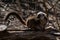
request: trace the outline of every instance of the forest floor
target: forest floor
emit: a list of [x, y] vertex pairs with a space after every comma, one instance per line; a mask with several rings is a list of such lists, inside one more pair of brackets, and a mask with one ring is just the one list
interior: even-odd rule
[[54, 40], [57, 38], [53, 35], [48, 34], [44, 32], [41, 32], [37, 31], [39, 32], [33, 31], [24, 31], [26, 32], [21, 31], [19, 32], [9, 32], [11, 33], [5, 32], [1, 32], [0, 35], [0, 40], [38, 40], [36, 39], [41, 40], [49, 40], [47, 39], [52, 40], [50, 39]]

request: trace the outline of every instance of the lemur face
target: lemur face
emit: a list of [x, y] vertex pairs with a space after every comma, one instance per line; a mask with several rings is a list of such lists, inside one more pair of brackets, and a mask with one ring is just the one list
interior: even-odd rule
[[44, 20], [44, 15], [43, 14], [39, 14], [38, 17], [38, 18], [42, 20], [43, 18]]
[[37, 18], [41, 19], [42, 21], [45, 17], [47, 15], [43, 12], [38, 12], [37, 14]]

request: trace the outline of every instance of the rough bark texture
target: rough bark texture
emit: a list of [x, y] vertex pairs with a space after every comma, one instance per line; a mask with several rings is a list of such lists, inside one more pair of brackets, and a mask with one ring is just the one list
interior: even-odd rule
[[[0, 0], [0, 24], [6, 24], [6, 22], [4, 22], [4, 18], [5, 18], [5, 16], [7, 16], [7, 14], [9, 14], [10, 12], [15, 11], [15, 12], [19, 13], [20, 16], [25, 20], [26, 20], [29, 16], [31, 16], [31, 15], [36, 15], [39, 11], [45, 12], [47, 14], [47, 17], [49, 21], [49, 25], [47, 25], [47, 28], [48, 26], [52, 26], [55, 27], [57, 30], [60, 30], [60, 0], [18, 0], [15, 2], [15, 0], [13, 0], [11, 1], [11, 0], [8, 0], [6, 1], [6, 0], [4, 1], [4, 0]], [[46, 37], [45, 38], [46, 34], [44, 33], [43, 34], [40, 34], [40, 32], [30, 32], [28, 31], [28, 32], [20, 32], [18, 33], [16, 31], [14, 31], [14, 33], [11, 34], [10, 33], [8, 33], [6, 31], [5, 32], [2, 32], [0, 33], [0, 40], [55, 40], [55, 36], [52, 36], [50, 34], [48, 35], [49, 38]], [[22, 24], [21, 23], [19, 20], [15, 15], [11, 15], [8, 17], [8, 21], [10, 21], [10, 22], [9, 24], [7, 30], [12, 30], [13, 31], [13, 30], [17, 30], [18, 31], [18, 30], [26, 30], [26, 29], [29, 29]], [[45, 36], [40, 36], [40, 35], [45, 35]], [[50, 25], [51, 23], [52, 25]], [[3, 1], [1, 2], [1, 1]], [[7, 6], [6, 6], [7, 5]], [[16, 33], [15, 32], [16, 32]], [[50, 39], [51, 38], [51, 39]]]

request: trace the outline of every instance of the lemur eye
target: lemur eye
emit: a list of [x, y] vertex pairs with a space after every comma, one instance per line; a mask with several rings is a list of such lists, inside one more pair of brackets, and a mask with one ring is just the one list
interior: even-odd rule
[[43, 14], [39, 14], [38, 17], [38, 18], [43, 17], [45, 16]]
[[42, 17], [40, 16], [42, 15], [38, 15], [38, 18]]

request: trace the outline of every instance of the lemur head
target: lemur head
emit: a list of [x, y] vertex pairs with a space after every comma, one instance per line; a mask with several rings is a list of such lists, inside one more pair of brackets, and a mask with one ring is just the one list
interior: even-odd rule
[[45, 19], [43, 18], [46, 17], [46, 13], [40, 11], [40, 12], [37, 13], [37, 18], [41, 19], [41, 20]]

